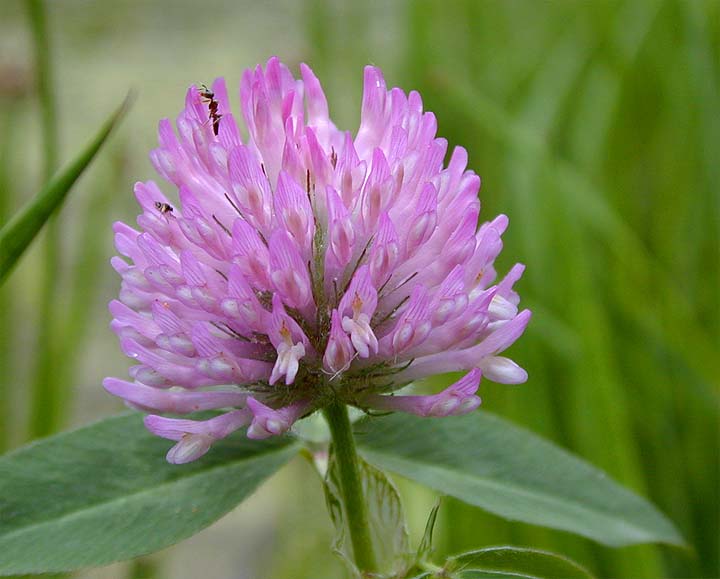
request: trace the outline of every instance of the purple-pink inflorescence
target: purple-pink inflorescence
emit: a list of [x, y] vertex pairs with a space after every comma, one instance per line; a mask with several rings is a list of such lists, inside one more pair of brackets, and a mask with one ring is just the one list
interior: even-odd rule
[[[135, 408], [151, 413], [144, 422], [151, 432], [177, 442], [166, 458], [180, 464], [203, 456], [213, 442], [246, 425], [249, 438], [262, 438], [283, 433], [298, 419], [336, 400], [368, 410], [403, 411], [426, 417], [469, 413], [481, 403], [476, 393], [482, 376], [501, 383], [523, 383], [528, 375], [512, 361], [498, 355], [522, 334], [531, 316], [528, 310], [518, 312], [518, 295], [512, 290], [524, 267], [517, 264], [497, 285], [494, 264], [508, 220], [502, 215], [478, 227], [480, 177], [466, 169], [467, 151], [456, 147], [444, 168], [447, 141], [436, 137], [436, 118], [423, 110], [419, 94], [387, 89], [380, 70], [366, 67], [360, 126], [356, 135], [338, 130], [328, 116], [328, 105], [316, 76], [303, 64], [299, 81], [274, 57], [265, 66], [244, 72], [240, 92], [242, 114], [250, 136], [244, 142], [229, 106], [224, 79], [217, 79], [210, 89], [190, 87], [174, 131], [169, 119], [159, 122], [159, 147], [150, 154], [157, 172], [178, 190], [179, 204], [172, 204], [153, 181], [136, 184], [135, 194], [144, 212], [137, 219], [140, 231], [120, 222], [114, 226], [117, 250], [128, 260], [116, 256], [111, 262], [123, 279], [119, 299], [110, 303], [113, 325], [125, 353], [139, 362], [130, 371], [133, 382], [108, 377], [103, 386]], [[397, 395], [393, 392], [419, 378], [450, 371], [469, 371], [461, 380], [433, 396]], [[179, 414], [220, 409], [225, 412], [208, 420], [169, 419], [153, 413]]]

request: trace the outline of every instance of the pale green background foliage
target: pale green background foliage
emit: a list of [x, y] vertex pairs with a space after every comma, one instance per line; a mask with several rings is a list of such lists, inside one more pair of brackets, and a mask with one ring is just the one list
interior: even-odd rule
[[[483, 177], [481, 196], [486, 220], [503, 211], [511, 217], [500, 271], [520, 259], [529, 266], [519, 292], [536, 314], [525, 337], [514, 347], [511, 355], [528, 369], [531, 380], [522, 387], [482, 384], [483, 405], [568, 447], [650, 499], [673, 519], [696, 552], [646, 546], [614, 550], [566, 534], [508, 522], [448, 499], [442, 506], [436, 538], [439, 555], [490, 544], [532, 545], [567, 554], [606, 578], [713, 577], [718, 576], [718, 402], [720, 323], [719, 242], [720, 124], [719, 87], [720, 1], [560, 1], [513, 0], [329, 2], [138, 1], [96, 2], [70, 0], [47, 3], [61, 139], [60, 161], [67, 162], [132, 86], [140, 95], [124, 125], [73, 194], [61, 215], [62, 244], [56, 307], [65, 323], [55, 333], [54, 377], [65, 427], [121, 409], [100, 387], [102, 376], [124, 374], [128, 365], [107, 326], [106, 304], [120, 284], [107, 262], [112, 253], [111, 221], [134, 221], [133, 181], [154, 178], [146, 153], [154, 146], [156, 121], [181, 110], [186, 87], [222, 75], [235, 87], [243, 69], [276, 54], [293, 67], [306, 60], [321, 78], [339, 127], [356, 127], [364, 63], [381, 65], [390, 84], [421, 91], [427, 108], [436, 112], [441, 135], [469, 149], [471, 167]], [[306, 465], [297, 460], [227, 518], [195, 537], [132, 568], [133, 577], [338, 578], [342, 567], [329, 552], [331, 528], [317, 479]], [[32, 54], [26, 16], [18, 0], [0, 2], [0, 224], [41, 186], [39, 117], [31, 86]], [[27, 438], [28, 388], [37, 354], [40, 249], [37, 243], [0, 292], [0, 447], [17, 446]], [[432, 492], [402, 483], [413, 536], [417, 539], [434, 499]], [[85, 578], [124, 577], [127, 564], [80, 574]]]

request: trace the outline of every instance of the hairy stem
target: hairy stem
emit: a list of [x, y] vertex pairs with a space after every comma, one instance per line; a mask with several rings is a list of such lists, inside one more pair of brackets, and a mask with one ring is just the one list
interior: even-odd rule
[[332, 436], [334, 454], [338, 467], [340, 482], [340, 492], [349, 531], [355, 563], [361, 572], [377, 572], [377, 562], [370, 534], [368, 510], [363, 491], [354, 437], [346, 404], [335, 402], [324, 409], [324, 414], [328, 422]]

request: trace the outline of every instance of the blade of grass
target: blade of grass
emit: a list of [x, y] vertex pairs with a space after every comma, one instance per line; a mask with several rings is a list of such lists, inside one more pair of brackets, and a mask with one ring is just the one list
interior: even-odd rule
[[113, 113], [86, 147], [64, 170], [60, 172], [31, 200], [0, 229], [0, 282], [4, 281], [8, 274], [43, 226], [49, 217], [63, 202], [75, 182], [89, 165], [113, 130], [118, 124], [130, 106], [131, 99], [129, 95], [117, 110]]
[[[514, 209], [509, 212], [518, 221], [511, 234], [520, 238], [523, 245], [522, 253], [531, 266], [528, 270], [531, 295], [537, 295], [539, 300], [562, 311], [562, 304], [573, 299], [574, 295], [559, 297], [563, 290], [554, 280], [563, 275], [558, 271], [556, 245], [565, 225], [558, 217], [558, 202], [552, 186], [548, 187], [541, 177], [543, 158], [513, 149], [507, 157], [505, 183], [513, 193]], [[599, 39], [597, 31], [589, 29], [582, 13], [573, 15], [577, 21], [555, 41], [521, 101], [518, 116], [519, 120], [538, 134], [552, 138], [562, 129], [567, 113], [595, 52]], [[572, 436], [562, 392], [567, 389], [553, 377], [555, 365], [547, 352], [533, 348], [522, 353], [522, 361], [532, 369], [534, 387], [528, 395], [514, 399], [515, 403], [510, 412], [513, 417], [536, 428], [541, 424], [548, 435], [568, 440]], [[572, 552], [573, 556], [586, 562], [594, 568], [598, 567], [597, 558], [603, 558], [593, 547], [572, 537], [542, 536], [533, 529], [518, 527], [516, 542], [531, 545], [539, 545], [566, 553]], [[637, 575], [643, 564], [637, 560], [632, 563], [632, 574]], [[579, 353], [564, 362], [573, 364], [584, 357]], [[578, 346], [582, 341], [578, 332]]]
[[[569, 412], [570, 436], [586, 457], [606, 467], [638, 488], [645, 490], [646, 486], [632, 430], [631, 415], [616, 410], [628, 406], [621, 401], [626, 396], [615, 358], [608, 339], [612, 331], [606, 314], [592, 289], [595, 285], [584, 263], [595, 249], [576, 233], [572, 215], [563, 217], [563, 200], [557, 197], [555, 188], [542, 179], [543, 158], [524, 156], [522, 151], [515, 151], [515, 161], [511, 160], [507, 177], [509, 182], [520, 180], [515, 189], [523, 194], [516, 209], [527, 221], [521, 229], [526, 241], [526, 251], [534, 251], [540, 261], [529, 271], [536, 271], [535, 281], [549, 301], [560, 290], [547, 274], [552, 269], [548, 259], [563, 250], [550, 244], [572, 248], [574, 258], [559, 261], [566, 266], [561, 278], [570, 280], [564, 289], [571, 289], [561, 301], [567, 309], [574, 312], [572, 319], [586, 331], [580, 332], [580, 344], [584, 351], [570, 366], [588, 373], [583, 379], [577, 379], [566, 394], [570, 401], [581, 390], [590, 403]], [[520, 121], [541, 135], [553, 136], [559, 129], [578, 92], [585, 85], [585, 72], [592, 62], [600, 36], [587, 28], [587, 21], [583, 20], [559, 41], [535, 79], [519, 115]], [[598, 554], [611, 576], [662, 576], [662, 566], [657, 549], [650, 547], [634, 548], [632, 557], [602, 550]], [[637, 31], [631, 44], [638, 50], [658, 9], [648, 5], [647, 14], [639, 14], [631, 26], [624, 21], [625, 10], [615, 16], [616, 22], [624, 22], [626, 30]], [[612, 115], [591, 115], [599, 124], [597, 132], [587, 131], [585, 142], [604, 142], [602, 122], [612, 120]], [[609, 422], [617, 424], [609, 436], [597, 436]], [[585, 444], [588, 438], [594, 441], [601, 439], [605, 441], [601, 453], [595, 444]], [[609, 453], [615, 461], [611, 464], [602, 458]], [[535, 409], [524, 406], [529, 417], [535, 414]], [[553, 241], [545, 239], [552, 229], [556, 237]], [[581, 264], [576, 263], [579, 255], [585, 256]]]
[[[573, 386], [566, 391], [569, 417], [574, 431], [574, 446], [594, 463], [609, 470], [634, 488], [645, 490], [646, 484], [639, 462], [639, 453], [632, 427], [629, 400], [630, 394], [624, 386], [618, 368], [618, 362], [612, 348], [612, 331], [606, 314], [596, 296], [596, 286], [587, 258], [592, 252], [592, 248], [582, 236], [572, 215], [568, 213], [563, 233], [566, 243], [562, 259], [567, 268], [568, 293], [572, 296], [568, 301], [569, 314], [584, 331], [580, 334], [584, 352], [572, 369], [574, 377]], [[643, 547], [631, 557], [621, 554], [605, 553], [603, 558], [612, 576], [663, 576], [657, 552], [651, 547]]]
[[[72, 163], [62, 171], [0, 231], [0, 284], [12, 267], [52, 213], [60, 206], [75, 182], [88, 166], [124, 115], [130, 103], [129, 95], [122, 104], [105, 123], [95, 137]], [[53, 358], [45, 356], [38, 364], [31, 392], [30, 436], [34, 438], [47, 435], [57, 430], [62, 416], [62, 410], [58, 404], [62, 401], [59, 389], [51, 375], [56, 369], [52, 363]]]
[[[510, 525], [506, 522], [490, 515], [477, 508], [470, 507], [449, 497], [444, 503], [439, 517], [436, 538], [438, 556], [451, 554], [477, 546], [478, 542], [510, 542]], [[435, 27], [440, 21], [449, 19], [449, 15], [441, 9], [439, 3], [428, 0], [418, 0], [407, 5], [408, 37], [405, 52], [406, 63], [403, 67], [406, 77], [403, 82], [406, 86], [416, 88], [422, 87], [427, 76], [428, 67], [442, 62], [442, 53], [435, 51], [432, 39], [440, 37], [445, 38]], [[425, 101], [429, 102], [433, 97], [432, 87], [425, 87], [431, 90], [423, 90], [422, 94]], [[455, 34], [460, 34], [463, 29], [458, 29]], [[468, 533], [466, 529], [472, 529], [472, 533]], [[483, 10], [480, 5], [476, 10]]]
[[[699, 253], [694, 264], [697, 278], [707, 289], [703, 301], [703, 325], [711, 330], [717, 338], [720, 334], [720, 313], [717, 306], [717, 296], [720, 289], [720, 270], [718, 266], [717, 249], [720, 242], [720, 193], [717, 186], [720, 181], [720, 93], [718, 86], [720, 75], [717, 62], [718, 6], [711, 3], [681, 3], [679, 7], [684, 21], [685, 52], [683, 59], [693, 100], [697, 107], [697, 146], [700, 156], [700, 165], [696, 182], [701, 193], [697, 196], [698, 203], [692, 208], [693, 212], [707, 208], [706, 227], [697, 230], [703, 231], [703, 247], [710, 249]], [[683, 463], [692, 474], [691, 501], [695, 522], [699, 563], [707, 576], [717, 575], [720, 570], [720, 544], [716, 539], [720, 534], [720, 519], [717, 515], [720, 508], [720, 463], [717, 459], [719, 442], [718, 431], [719, 417], [717, 399], [710, 405], [694, 396], [686, 401], [689, 416], [694, 417], [684, 437]], [[705, 440], [710, 440], [709, 449], [705, 447]], [[708, 461], [708, 456], [716, 457], [714, 461]]]
[[[529, 265], [527, 282], [531, 285], [530, 290], [541, 302], [558, 307], [555, 277], [547, 274], [557, 268], [553, 263], [555, 237], [562, 224], [557, 221], [556, 201], [552, 192], [541, 187], [542, 159], [516, 149], [507, 155], [505, 182], [510, 191], [514, 209], [508, 209], [515, 223], [510, 234], [521, 240], [523, 258]], [[596, 34], [591, 34], [580, 15], [574, 14], [574, 23], [553, 42], [546, 57], [522, 98], [518, 115], [523, 123], [541, 135], [553, 136], [563, 120], [567, 106], [594, 52], [598, 39]], [[531, 368], [535, 387], [524, 396], [509, 399], [514, 403], [510, 411], [514, 418], [551, 437], [568, 439], [567, 417], [563, 415], [564, 405], [556, 404], [558, 384], [553, 378], [552, 360], [543, 349], [532, 348], [524, 353], [522, 361]], [[537, 546], [568, 553], [592, 566], [597, 568], [592, 549], [585, 542], [532, 528], [515, 527], [514, 543]]]
[[110, 167], [99, 174], [94, 185], [90, 187], [92, 194], [81, 215], [80, 220], [83, 225], [82, 233], [77, 240], [73, 268], [73, 276], [67, 308], [58, 316], [61, 321], [61, 326], [58, 332], [60, 343], [58, 350], [63, 363], [55, 369], [56, 415], [52, 422], [57, 424], [63, 419], [63, 409], [72, 407], [71, 392], [67, 385], [76, 383], [75, 376], [79, 362], [83, 357], [77, 353], [83, 350], [91, 324], [96, 320], [95, 314], [101, 294], [96, 291], [107, 263], [104, 245], [97, 241], [103, 238], [103, 232], [109, 230], [111, 213], [115, 208], [119, 198], [115, 193], [124, 187], [126, 156], [126, 147], [120, 146], [110, 153], [111, 159]]
[[[611, 45], [591, 72], [584, 90], [579, 95], [576, 114], [569, 129], [573, 150], [585, 172], [601, 178], [613, 171], [612, 184], [607, 187], [616, 190], [614, 203], [658, 257], [675, 255], [674, 250], [662, 252], [662, 243], [678, 241], [665, 233], [674, 229], [683, 210], [677, 211], [677, 204], [694, 204], [692, 194], [676, 196], [677, 187], [662, 178], [648, 182], [646, 195], [654, 199], [651, 209], [640, 204], [623, 203], [624, 199], [637, 199], [638, 195], [626, 195], [638, 187], [612, 159], [610, 135], [617, 132], [616, 139], [639, 141], [628, 148], [639, 147], [651, 139], [650, 134], [666, 132], [668, 127], [686, 127], [687, 103], [682, 92], [669, 100], [678, 105], [665, 104], [663, 119], [652, 116], [652, 124], [646, 127], [631, 113], [627, 113], [627, 102], [621, 102], [622, 97], [635, 93], [647, 70], [646, 61], [637, 59], [650, 32], [657, 34], [656, 22], [663, 27], [659, 2], [630, 2], [621, 7], [611, 34]], [[614, 361], [608, 366], [624, 386], [621, 391], [625, 403], [613, 398], [611, 409], [627, 406], [630, 410], [632, 444], [643, 451], [635, 454], [635, 461], [641, 465], [646, 475], [645, 487], [655, 501], [691, 534], [687, 506], [692, 502], [689, 492], [692, 485], [684, 453], [680, 454], [680, 438], [677, 432], [683, 430], [682, 398], [686, 395], [673, 386], [682, 378], [674, 377], [676, 353], [636, 324], [629, 324], [623, 319], [627, 306], [620, 311], [614, 304], [605, 304], [604, 314], [606, 334], [611, 341]], [[596, 245], [586, 239], [583, 246], [596, 255], [589, 260], [595, 265], [594, 294], [600, 296], [613, 295], [625, 302], [634, 292], [626, 280], [636, 277], [631, 263], [605, 259]], [[656, 268], [641, 300], [654, 312], [654, 324], [674, 305], [658, 305], [656, 288], [664, 283], [666, 277], [678, 280], [683, 277], [666, 271], [658, 280]], [[674, 577], [681, 568], [689, 576], [699, 576], [700, 571], [686, 554], [663, 550], [665, 572]], [[637, 548], [604, 555], [606, 569], [611, 564], [615, 574], [621, 574], [621, 560], [637, 560]], [[645, 232], [649, 224], [667, 215], [674, 222], [669, 228], [656, 230], [661, 234], [653, 236]], [[668, 45], [656, 39], [652, 46], [660, 62], [672, 69], [669, 59], [677, 59], [676, 50], [670, 57], [658, 47]], [[674, 165], [665, 175], [670, 178], [682, 171], [682, 165]], [[665, 84], [653, 88], [654, 92], [674, 91], [674, 87]], [[677, 270], [676, 260], [670, 258], [668, 266]], [[668, 465], [667, 469], [657, 469], [658, 464]], [[608, 421], [601, 419], [598, 424], [607, 425]], [[696, 245], [688, 240], [687, 248]], [[684, 188], [688, 181], [680, 179]], [[581, 428], [589, 428], [586, 420]]]
[[[600, 191], [574, 164], [556, 155], [543, 138], [530, 128], [516, 120], [499, 106], [476, 91], [460, 78], [445, 84], [446, 94], [451, 105], [463, 114], [477, 127], [513, 149], [525, 151], [528, 156], [541, 158], [546, 166], [552, 167], [552, 177], [565, 202], [573, 209], [574, 219], [580, 219], [603, 237], [616, 258], [627, 264], [636, 275], [634, 291], [640, 295], [644, 286], [643, 281], [649, 271], [662, 272], [667, 269], [648, 250], [629, 225], [622, 220], [609, 205]], [[699, 383], [710, 388], [720, 371], [720, 359], [715, 355], [713, 342], [698, 326], [686, 295], [673, 285], [673, 281], [666, 279], [660, 288], [676, 306], [672, 313], [674, 328], [680, 327], [682, 331], [666, 332], [659, 323], [652, 307], [641, 302], [627, 303], [625, 294], [615, 296], [625, 314], [676, 351], [687, 367], [701, 379]]]
[[43, 0], [25, 0], [26, 8], [28, 12], [33, 41], [35, 61], [37, 90], [40, 102], [43, 152], [43, 167], [42, 176], [44, 181], [48, 181], [57, 169], [59, 144], [58, 139], [57, 107], [54, 92], [54, 76], [50, 54], [49, 40], [49, 34]]
[[[13, 295], [8, 287], [0, 286], [0, 369], [0, 432], [0, 454], [10, 447], [11, 432], [13, 423], [12, 417], [13, 413], [10, 385], [13, 378], [13, 359], [11, 332], [13, 321]], [[12, 186], [13, 180], [10, 156], [13, 146], [15, 131], [15, 121], [17, 110], [12, 106], [4, 102], [0, 113], [0, 223], [4, 223], [8, 217], [12, 203], [13, 193]]]
[[[61, 251], [60, 221], [58, 215], [53, 215], [48, 218], [44, 236], [44, 251], [40, 283], [39, 323], [37, 329], [32, 391], [43, 390], [52, 392], [56, 366], [58, 358], [56, 348], [58, 342], [55, 335], [57, 330], [56, 309], [60, 286], [59, 279]], [[42, 150], [42, 182], [47, 183], [57, 170], [59, 145], [56, 96], [54, 89], [54, 74], [51, 57], [49, 32], [47, 22], [44, 0], [26, 0], [25, 4], [28, 13], [33, 42], [35, 58], [35, 74], [41, 114]], [[33, 437], [42, 434], [35, 426], [37, 418], [36, 404], [31, 404], [30, 430]], [[49, 404], [53, 401], [49, 399], [42, 404]]]
[[[720, 191], [717, 186], [720, 181], [720, 116], [717, 112], [720, 108], [720, 93], [718, 89], [719, 75], [711, 55], [717, 54], [717, 45], [713, 46], [708, 29], [706, 16], [701, 3], [689, 3], [682, 5], [685, 20], [686, 56], [689, 83], [693, 90], [698, 107], [701, 127], [699, 149], [702, 155], [702, 163], [703, 175], [711, 209], [710, 215], [713, 222], [716, 241], [720, 236]], [[716, 307], [715, 330], [720, 333], [720, 318]], [[720, 268], [718, 267], [715, 282], [715, 288], [720, 288]]]
[[327, 0], [306, 0], [305, 5], [305, 26], [308, 39], [309, 56], [308, 60], [312, 65], [315, 74], [322, 78], [329, 74], [331, 63], [331, 50], [333, 27], [328, 25], [328, 14], [330, 7]]

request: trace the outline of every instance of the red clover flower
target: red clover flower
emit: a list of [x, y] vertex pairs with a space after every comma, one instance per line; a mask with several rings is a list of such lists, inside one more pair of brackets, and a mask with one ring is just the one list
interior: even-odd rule
[[[302, 64], [300, 80], [274, 57], [265, 66], [244, 72], [240, 90], [242, 114], [250, 136], [244, 141], [229, 105], [224, 79], [216, 79], [211, 88], [191, 86], [176, 124], [177, 134], [167, 118], [159, 124], [159, 147], [150, 153], [155, 170], [178, 191], [179, 204], [173, 204], [153, 181], [136, 184], [134, 193], [144, 212], [137, 219], [139, 231], [121, 222], [114, 225], [116, 248], [127, 260], [115, 256], [111, 262], [122, 278], [119, 300], [111, 301], [112, 324], [124, 352], [139, 363], [130, 369], [131, 382], [107, 377], [104, 387], [132, 407], [151, 413], [144, 421], [150, 432], [177, 442], [166, 456], [171, 463], [186, 463], [204, 455], [215, 441], [246, 425], [250, 439], [283, 434], [300, 418], [337, 400], [366, 410], [401, 411], [428, 417], [466, 414], [481, 404], [477, 392], [481, 376], [500, 383], [522, 383], [527, 372], [500, 354], [522, 334], [530, 318], [530, 310], [518, 311], [518, 296], [512, 287], [525, 269], [519, 263], [496, 285], [494, 263], [508, 219], [504, 214], [478, 227], [480, 178], [467, 168], [467, 151], [457, 146], [444, 168], [448, 142], [436, 136], [436, 116], [423, 110], [419, 93], [387, 88], [380, 70], [369, 66], [365, 69], [360, 127], [354, 136], [334, 127], [320, 83], [308, 66]], [[436, 395], [398, 395], [395, 391], [425, 376], [452, 371], [468, 371], [460, 380]], [[206, 421], [159, 416], [220, 409], [225, 412]]]

